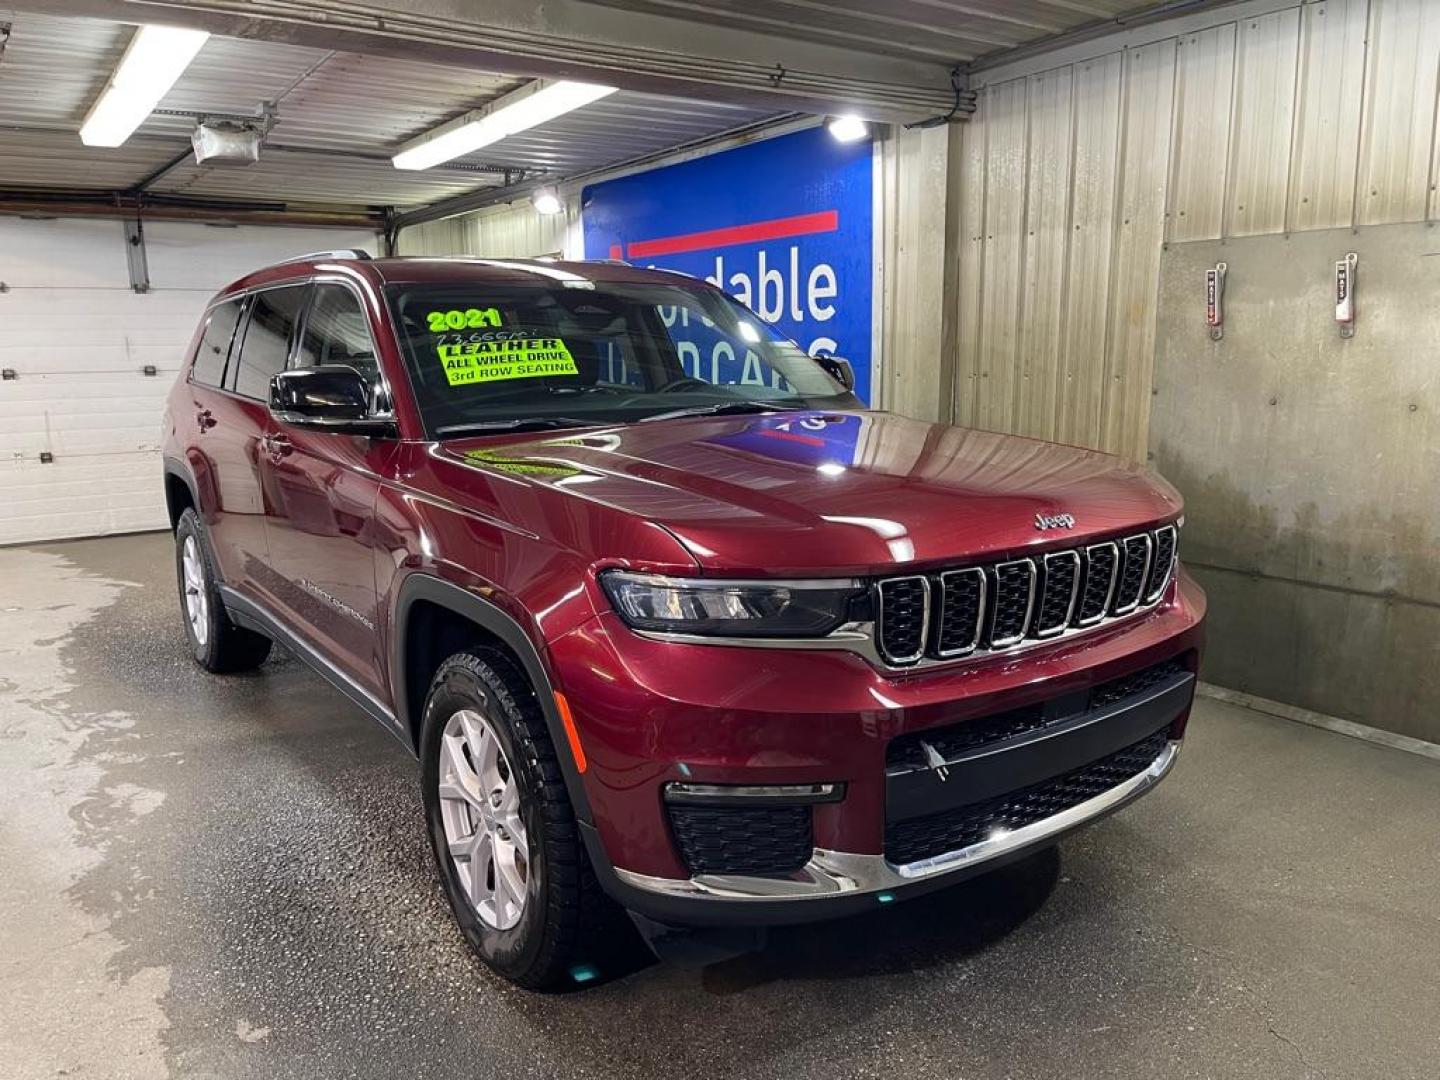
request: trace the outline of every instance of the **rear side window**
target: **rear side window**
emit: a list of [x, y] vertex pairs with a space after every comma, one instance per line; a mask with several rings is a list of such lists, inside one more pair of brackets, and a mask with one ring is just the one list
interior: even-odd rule
[[232, 300], [216, 306], [208, 313], [205, 329], [195, 355], [191, 376], [193, 382], [217, 388], [222, 385], [231, 342], [241, 309], [241, 300]]
[[254, 295], [239, 354], [238, 366], [233, 385], [234, 390], [241, 395], [268, 401], [270, 377], [285, 368], [296, 323], [306, 298], [307, 286], [271, 288]]
[[313, 301], [308, 313], [295, 366], [344, 365], [352, 367], [374, 385], [378, 378], [378, 363], [366, 316], [357, 297], [345, 286], [321, 284], [316, 287]]

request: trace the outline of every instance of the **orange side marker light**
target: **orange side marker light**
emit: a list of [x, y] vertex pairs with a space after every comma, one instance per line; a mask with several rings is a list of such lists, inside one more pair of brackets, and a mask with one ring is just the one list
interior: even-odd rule
[[555, 690], [554, 697], [574, 759], [578, 773], [585, 774], [587, 767], [587, 760], [578, 733], [571, 708], [567, 699], [563, 693]]

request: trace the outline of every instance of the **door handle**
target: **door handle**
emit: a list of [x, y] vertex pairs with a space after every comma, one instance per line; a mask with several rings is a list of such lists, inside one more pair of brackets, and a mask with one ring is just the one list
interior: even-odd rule
[[202, 409], [197, 414], [197, 423], [202, 432], [216, 426], [217, 422], [214, 418], [210, 409]]

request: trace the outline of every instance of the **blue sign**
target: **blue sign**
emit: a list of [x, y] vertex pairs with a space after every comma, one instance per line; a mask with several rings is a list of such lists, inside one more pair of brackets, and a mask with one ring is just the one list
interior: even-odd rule
[[811, 467], [854, 465], [866, 416], [849, 414], [827, 416], [803, 413], [798, 417], [781, 415], [758, 418], [734, 433], [706, 440], [711, 443], [773, 459]]
[[[855, 368], [858, 396], [869, 402], [873, 311], [873, 158], [869, 141], [842, 145], [820, 127], [584, 188], [581, 198], [585, 257], [625, 259], [635, 264], [682, 271], [720, 286], [807, 350], [847, 357]], [[760, 365], [735, 355], [731, 343], [680, 311], [665, 314], [689, 373], [705, 380], [743, 383], [759, 378]]]

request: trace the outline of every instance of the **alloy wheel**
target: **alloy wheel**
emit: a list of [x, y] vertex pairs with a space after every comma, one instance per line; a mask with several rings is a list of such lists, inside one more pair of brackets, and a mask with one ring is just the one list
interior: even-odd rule
[[464, 708], [451, 716], [445, 726], [440, 746], [439, 795], [442, 820], [450, 861], [472, 907], [487, 926], [497, 930], [510, 930], [521, 920], [526, 904], [530, 871], [528, 840], [523, 819], [519, 785], [493, 727], [479, 712]]
[[208, 632], [209, 601], [204, 566], [195, 535], [185, 536], [182, 555], [183, 593], [187, 617], [196, 642], [202, 647], [207, 644]]

